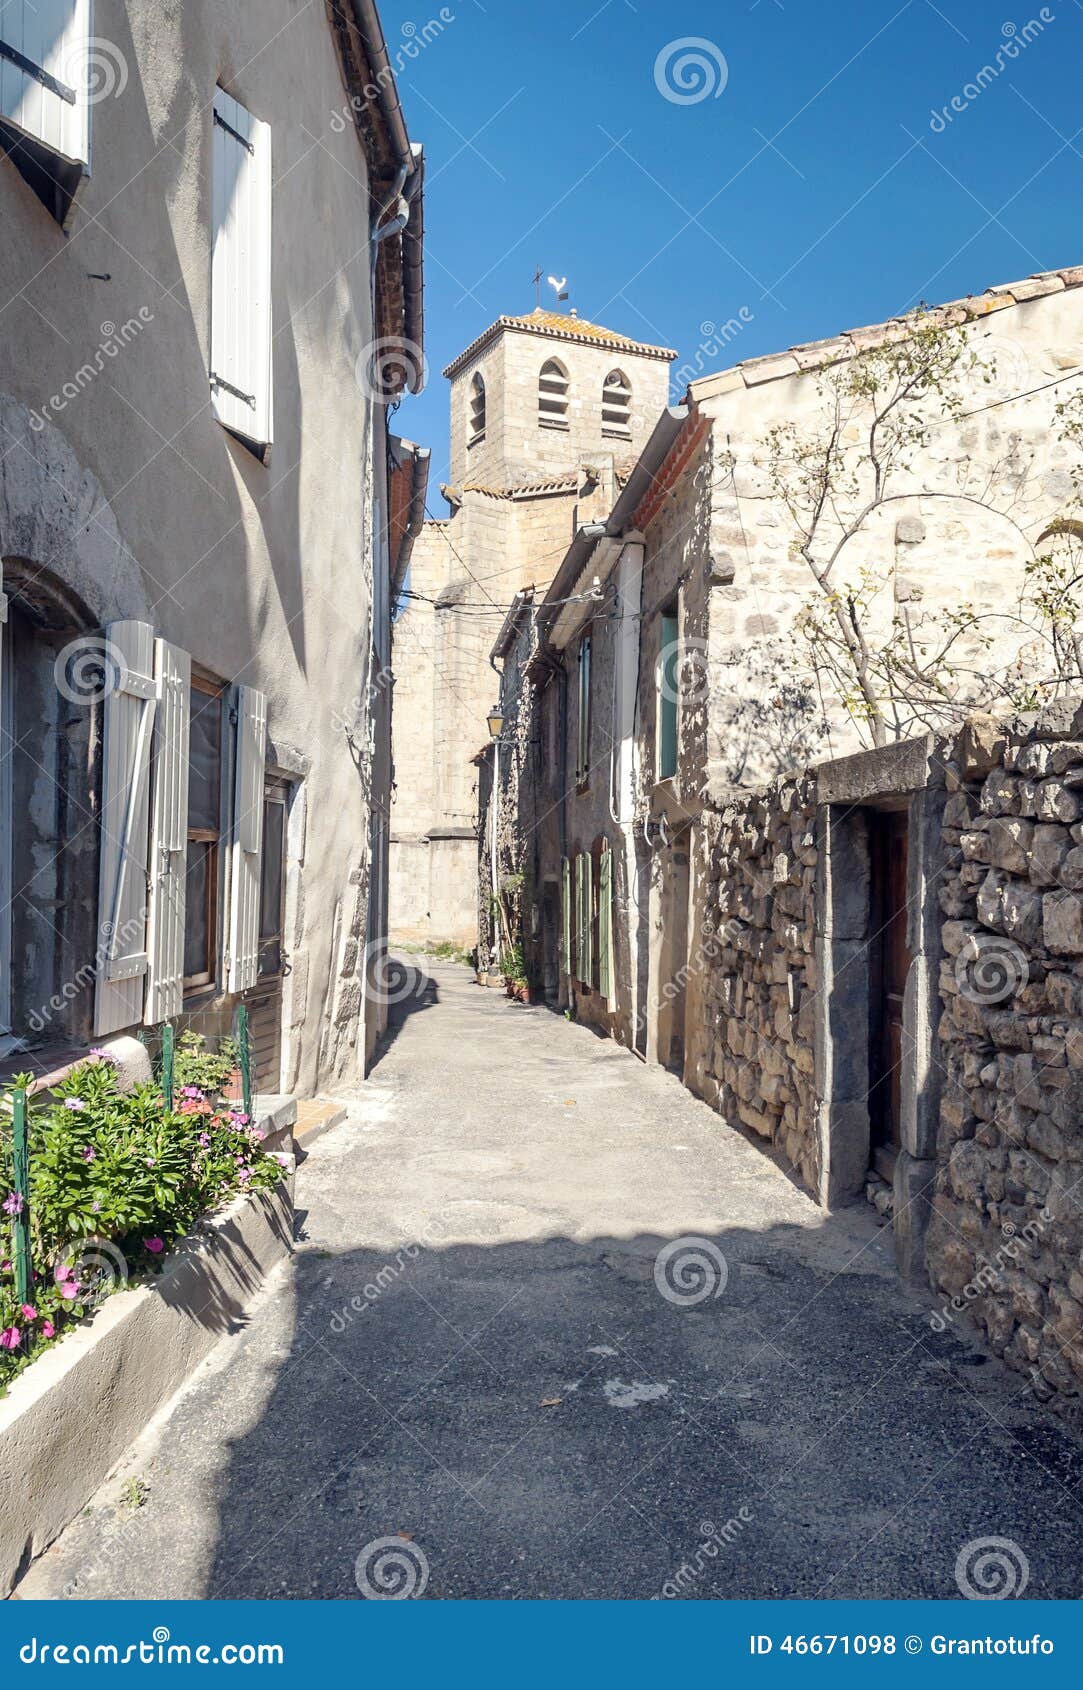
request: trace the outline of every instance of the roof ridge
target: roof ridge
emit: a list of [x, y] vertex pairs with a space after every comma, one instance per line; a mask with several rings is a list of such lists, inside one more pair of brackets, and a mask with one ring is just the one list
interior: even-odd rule
[[534, 312], [521, 315], [502, 314], [469, 345], [448, 364], [441, 374], [449, 379], [474, 358], [481, 349], [504, 330], [520, 331], [558, 339], [579, 340], [587, 344], [612, 347], [668, 361], [676, 360], [678, 354], [674, 349], [638, 340], [581, 318], [548, 312], [539, 307]]
[[689, 391], [695, 400], [714, 397], [742, 386], [749, 387], [826, 367], [895, 338], [905, 338], [907, 322], [920, 312], [929, 318], [951, 325], [981, 320], [1000, 310], [1046, 296], [1083, 287], [1083, 265], [1038, 273], [1014, 282], [992, 285], [983, 292], [901, 314], [871, 325], [853, 327], [831, 337], [794, 344], [787, 349], [758, 356], [690, 380]]

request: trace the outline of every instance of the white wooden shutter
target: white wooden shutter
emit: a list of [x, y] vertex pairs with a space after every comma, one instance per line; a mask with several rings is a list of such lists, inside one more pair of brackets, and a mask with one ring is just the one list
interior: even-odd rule
[[[89, 162], [88, 83], [91, 0], [7, 0], [0, 11], [0, 73], [0, 116], [53, 152], [78, 164]], [[123, 65], [115, 48], [112, 57], [103, 63], [101, 72], [119, 78]]]
[[141, 622], [119, 621], [105, 627], [105, 652], [112, 679], [105, 697], [100, 856], [99, 919], [95, 1032], [101, 1035], [137, 1024], [143, 1016], [143, 979], [147, 971], [146, 933], [149, 815], [149, 775], [157, 690], [153, 675], [153, 628]]
[[190, 654], [162, 639], [155, 641], [155, 676], [157, 688], [157, 719], [152, 780], [150, 836], [150, 875], [147, 949], [149, 963], [147, 975], [144, 1020], [150, 1026], [180, 1015], [183, 1000], [190, 707]]
[[233, 992], [245, 991], [257, 983], [264, 786], [267, 728], [266, 696], [252, 687], [240, 687], [237, 692], [237, 723], [231, 851], [231, 906], [228, 987]]
[[226, 427], [258, 443], [267, 445], [272, 439], [271, 199], [271, 134], [269, 125], [252, 117], [237, 101], [218, 89], [214, 101], [213, 142], [213, 232], [211, 351], [210, 377], [215, 415]]

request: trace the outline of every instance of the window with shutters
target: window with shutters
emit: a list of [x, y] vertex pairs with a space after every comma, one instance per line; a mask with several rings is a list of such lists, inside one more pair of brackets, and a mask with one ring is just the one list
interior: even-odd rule
[[677, 774], [678, 758], [680, 655], [678, 605], [675, 601], [661, 613], [659, 621], [659, 649], [657, 668], [656, 779], [661, 781], [673, 778]]
[[210, 381], [214, 411], [220, 423], [263, 458], [272, 440], [271, 177], [271, 134], [269, 125], [253, 117], [240, 103], [219, 88], [213, 102], [213, 214]]
[[225, 684], [201, 674], [192, 674], [190, 712], [183, 980], [185, 992], [206, 990], [216, 984], [219, 958], [219, 897], [222, 839], [223, 751], [228, 710]]
[[564, 366], [555, 358], [544, 363], [539, 374], [538, 401], [538, 419], [540, 428], [567, 430], [569, 426], [568, 418], [569, 402], [569, 378]]
[[577, 665], [577, 735], [576, 780], [577, 789], [584, 790], [589, 786], [590, 766], [591, 719], [591, 672], [592, 640], [588, 632], [582, 636], [579, 643]]
[[468, 427], [468, 446], [472, 447], [484, 440], [486, 432], [486, 393], [484, 380], [480, 373], [475, 373], [470, 384]]
[[[77, 191], [88, 170], [89, 144], [91, 0], [5, 0], [0, 7], [0, 150], [58, 222], [66, 226]], [[103, 75], [117, 85], [128, 69], [118, 49], [108, 42], [96, 42], [95, 88]]]
[[87, 632], [73, 637], [70, 595], [42, 567], [6, 560], [0, 582], [0, 651], [0, 1059], [9, 1055], [12, 1067], [29, 1066], [19, 1053], [80, 1041], [92, 1037], [95, 978], [96, 913], [91, 892], [97, 869], [102, 670], [97, 662], [102, 637]]
[[604, 379], [602, 398], [602, 436], [629, 440], [631, 436], [631, 417], [632, 389], [627, 377], [619, 370], [614, 370]]

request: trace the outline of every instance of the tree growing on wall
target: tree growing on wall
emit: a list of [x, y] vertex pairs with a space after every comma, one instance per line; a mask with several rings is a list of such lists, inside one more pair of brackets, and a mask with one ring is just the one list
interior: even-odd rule
[[[815, 585], [798, 619], [821, 696], [838, 700], [867, 742], [879, 746], [922, 729], [950, 727], [969, 711], [1003, 704], [1029, 709], [1056, 692], [1083, 684], [1083, 525], [1065, 517], [1033, 541], [1023, 523], [1033, 456], [1012, 433], [995, 460], [982, 462], [962, 451], [956, 455], [953, 486], [931, 485], [928, 453], [947, 429], [959, 432], [975, 396], [996, 379], [996, 358], [982, 358], [962, 329], [925, 310], [900, 322], [896, 336], [829, 368], [819, 380], [820, 414], [810, 427], [788, 419], [767, 434], [764, 467], [771, 495], [785, 505], [795, 529], [790, 556], [807, 564]], [[992, 608], [964, 598], [930, 607], [920, 585], [900, 579], [897, 570], [861, 560], [862, 550], [888, 519], [918, 499], [951, 501], [959, 515], [994, 519], [1017, 555], [1015, 583], [1005, 599]], [[1083, 438], [1083, 415], [1070, 403], [1055, 408], [1061, 439]]]

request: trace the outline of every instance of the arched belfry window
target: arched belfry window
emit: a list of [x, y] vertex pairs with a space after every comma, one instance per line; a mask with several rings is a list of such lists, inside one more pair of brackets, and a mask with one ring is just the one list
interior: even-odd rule
[[602, 435], [627, 439], [631, 437], [631, 417], [632, 389], [627, 377], [619, 370], [614, 370], [604, 380], [602, 398]]
[[567, 371], [558, 360], [551, 359], [542, 366], [539, 376], [538, 401], [538, 413], [539, 427], [566, 430], [568, 426], [569, 386]]
[[472, 446], [484, 439], [486, 431], [486, 393], [484, 380], [480, 373], [475, 373], [471, 381], [469, 393], [468, 445]]

